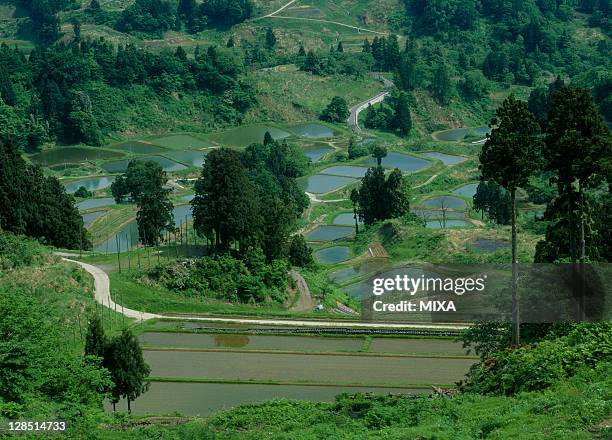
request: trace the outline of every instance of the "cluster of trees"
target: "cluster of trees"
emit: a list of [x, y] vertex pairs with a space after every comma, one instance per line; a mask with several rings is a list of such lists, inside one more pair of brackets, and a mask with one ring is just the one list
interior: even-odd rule
[[387, 130], [391, 131], [398, 132], [400, 136], [408, 136], [412, 128], [412, 121], [410, 109], [410, 98], [408, 93], [404, 92], [401, 92], [388, 95], [380, 105], [370, 105], [366, 111], [364, 124], [366, 128]]
[[328, 105], [323, 111], [320, 116], [320, 119], [324, 121], [340, 123], [338, 122], [345, 122], [350, 114], [346, 100], [343, 98], [338, 96], [334, 96]]
[[367, 38], [363, 42], [362, 50], [364, 53], [371, 54], [374, 61], [373, 67], [378, 70], [394, 72], [399, 68], [401, 59], [398, 39], [396, 35], [391, 35], [388, 37], [374, 37], [374, 38], [371, 44]]
[[92, 245], [84, 228], [82, 218], [74, 204], [74, 198], [66, 193], [63, 185], [54, 177], [45, 176], [40, 169], [25, 162], [16, 147], [10, 142], [0, 140], [0, 230], [8, 231], [36, 238], [45, 243], [58, 247], [74, 249], [88, 249]]
[[253, 90], [238, 79], [243, 67], [242, 61], [227, 50], [211, 46], [204, 50], [196, 48], [194, 59], [188, 59], [181, 46], [173, 53], [169, 51], [151, 52], [131, 45], [116, 47], [101, 39], [96, 41], [81, 41], [70, 46], [57, 45], [50, 49], [36, 48], [28, 56], [18, 49], [10, 49], [5, 45], [0, 46], [0, 118], [6, 122], [0, 128], [0, 135], [11, 138], [22, 148], [36, 148], [46, 141], [55, 139], [71, 143], [80, 142], [99, 146], [107, 133], [121, 129], [124, 122], [119, 116], [136, 101], [140, 107], [150, 101], [163, 101], [174, 92], [198, 97], [200, 111], [210, 113], [213, 121], [223, 122], [238, 121], [256, 99]]
[[199, 298], [215, 299], [235, 303], [248, 303], [252, 304], [271, 303], [281, 304], [286, 300], [288, 283], [287, 273], [289, 268], [287, 261], [283, 259], [277, 259], [266, 263], [266, 258], [260, 248], [252, 248], [238, 256], [227, 253], [217, 253], [184, 262], [171, 263], [167, 265], [160, 265], [151, 270], [148, 276], [171, 290], [179, 292], [184, 295]]
[[302, 71], [310, 72], [316, 75], [327, 75], [340, 74], [358, 77], [362, 76], [373, 69], [374, 61], [371, 54], [358, 52], [345, 52], [340, 41], [337, 48], [331, 47], [329, 52], [316, 52], [312, 50], [305, 51], [304, 47], [300, 46], [296, 61]]
[[496, 112], [497, 116], [491, 123], [493, 129], [480, 155], [482, 179], [495, 182], [508, 191], [510, 195], [512, 242], [513, 343], [518, 345], [519, 339], [517, 284], [517, 245], [516, 194], [517, 188], [527, 186], [530, 178], [544, 170], [551, 173], [551, 183], [557, 183], [557, 196], [548, 203], [545, 218], [550, 222], [547, 227], [545, 240], [537, 244], [535, 262], [581, 261], [581, 265], [589, 258], [594, 261], [609, 261], [612, 256], [606, 253], [609, 249], [609, 220], [590, 212], [590, 206], [601, 208], [601, 212], [610, 212], [606, 207], [610, 200], [609, 185], [612, 174], [612, 139], [589, 90], [565, 86], [553, 93], [546, 120], [539, 122], [529, 110], [527, 103], [510, 96]]
[[126, 173], [118, 176], [111, 186], [112, 195], [117, 203], [122, 203], [129, 194], [130, 200], [136, 203], [138, 208], [137, 219], [140, 241], [145, 245], [157, 245], [164, 232], [174, 227], [173, 206], [169, 196], [171, 190], [165, 187], [168, 180], [165, 171], [157, 162], [133, 160], [129, 162]]
[[57, 15], [58, 12], [80, 8], [80, 3], [73, 0], [18, 0], [19, 5], [24, 8], [27, 12], [30, 19], [30, 26], [39, 43], [46, 45], [53, 43], [61, 36], [60, 25], [60, 20]]
[[295, 227], [295, 222], [309, 203], [305, 194], [298, 186], [295, 179], [306, 173], [309, 161], [299, 147], [275, 141], [267, 132], [263, 144], [251, 144], [242, 152], [225, 148], [210, 151], [200, 177], [195, 186], [196, 195], [192, 201], [195, 230], [210, 242], [216, 251], [225, 251], [235, 246], [242, 253], [254, 248], [261, 248], [268, 261], [283, 258], [287, 255], [288, 238]]
[[481, 181], [473, 198], [473, 206], [475, 210], [481, 211], [482, 215], [487, 214], [490, 219], [501, 225], [506, 225], [510, 224], [511, 216], [510, 208], [511, 204], [509, 192], [494, 181], [489, 182]]
[[365, 225], [371, 225], [379, 221], [394, 218], [403, 217], [409, 213], [409, 187], [400, 170], [395, 168], [385, 179], [385, 173], [380, 164], [378, 166], [369, 168], [361, 182], [359, 189], [353, 189], [350, 196], [356, 215], [363, 221]]
[[146, 380], [150, 373], [150, 368], [144, 360], [141, 348], [137, 338], [130, 329], [124, 329], [120, 335], [110, 339], [106, 336], [99, 316], [96, 314], [89, 320], [88, 329], [85, 340], [84, 354], [88, 362], [95, 366], [100, 365], [110, 372], [111, 385], [108, 390], [114, 410], [117, 402], [122, 398], [127, 399], [128, 412], [131, 412], [131, 402], [148, 390], [149, 384]]

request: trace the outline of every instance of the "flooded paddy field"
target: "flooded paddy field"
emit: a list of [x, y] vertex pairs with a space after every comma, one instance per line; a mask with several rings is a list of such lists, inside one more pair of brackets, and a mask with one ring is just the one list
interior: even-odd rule
[[369, 347], [369, 352], [386, 353], [419, 354], [432, 354], [454, 356], [466, 356], [466, 350], [462, 347], [462, 343], [447, 339], [428, 339], [406, 338], [374, 338]]
[[343, 246], [335, 246], [333, 247], [327, 248], [316, 251], [313, 255], [316, 261], [323, 263], [331, 264], [340, 262], [348, 260], [351, 258], [351, 255], [349, 247]]
[[206, 352], [176, 351], [144, 351], [145, 360], [151, 366], [151, 377], [193, 378], [197, 379], [269, 381], [330, 384], [410, 386], [429, 384], [450, 384], [462, 379], [475, 359], [465, 359], [410, 357], [380, 357], [367, 355], [313, 354], [251, 353], [224, 351]]
[[191, 349], [229, 349], [252, 350], [269, 350], [318, 352], [349, 351], [356, 352], [360, 350], [363, 344], [363, 338], [355, 337], [288, 336], [264, 335], [228, 334], [181, 333], [160, 332], [145, 332], [140, 338], [141, 343], [147, 347], [169, 347]]
[[[239, 384], [207, 383], [187, 383], [153, 382], [148, 392], [144, 394], [132, 403], [132, 412], [139, 415], [148, 414], [173, 414], [177, 412], [189, 416], [205, 416], [218, 411], [232, 408], [239, 405], [252, 404], [275, 398], [296, 399], [303, 400], [332, 402], [337, 394], [346, 392], [350, 393], [367, 392], [384, 395], [391, 393], [400, 394], [428, 393], [432, 390], [428, 388], [392, 388], [325, 386], [291, 385]], [[124, 400], [117, 405], [118, 411], [127, 411], [127, 406]], [[113, 409], [107, 401], [105, 406], [108, 412]]]

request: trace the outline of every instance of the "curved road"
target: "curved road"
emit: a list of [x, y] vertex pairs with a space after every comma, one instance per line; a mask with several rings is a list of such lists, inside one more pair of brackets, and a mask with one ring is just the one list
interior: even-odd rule
[[460, 330], [468, 327], [464, 325], [445, 324], [441, 325], [437, 324], [426, 325], [422, 324], [404, 324], [352, 322], [342, 321], [322, 321], [267, 319], [238, 318], [222, 317], [178, 316], [154, 314], [125, 308], [112, 300], [110, 292], [110, 284], [108, 276], [103, 270], [98, 267], [65, 257], [67, 255], [72, 256], [72, 254], [56, 253], [65, 261], [77, 264], [94, 277], [95, 299], [101, 305], [114, 309], [128, 317], [139, 321], [143, 321], [156, 318], [160, 318], [168, 320], [225, 323], [235, 323], [257, 325], [270, 325], [324, 328], [355, 328], [424, 329]]
[[383, 101], [387, 95], [391, 94], [390, 93], [389, 89], [393, 87], [394, 83], [386, 78], [380, 73], [374, 73], [373, 76], [377, 79], [383, 82], [383, 84], [386, 90], [377, 94], [375, 96], [357, 104], [349, 109], [350, 113], [349, 117], [347, 121], [348, 125], [352, 127], [355, 131], [360, 132], [362, 131], [359, 125], [359, 114], [369, 106]]

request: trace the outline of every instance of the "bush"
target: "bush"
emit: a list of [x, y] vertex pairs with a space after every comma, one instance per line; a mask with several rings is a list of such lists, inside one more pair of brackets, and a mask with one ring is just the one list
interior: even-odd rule
[[92, 193], [83, 186], [80, 186], [74, 194], [75, 197], [82, 198], [88, 198], [92, 196]]
[[36, 241], [23, 236], [19, 236], [6, 232], [0, 231], [0, 269], [7, 270], [37, 264], [44, 260], [45, 249], [41, 244]]

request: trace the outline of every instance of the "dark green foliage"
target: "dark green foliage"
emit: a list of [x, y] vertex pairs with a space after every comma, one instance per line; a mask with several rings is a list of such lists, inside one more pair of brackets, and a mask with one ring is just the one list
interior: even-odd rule
[[476, 193], [473, 197], [474, 202], [473, 206], [475, 210], [479, 210], [488, 215], [490, 219], [494, 221], [498, 224], [509, 225], [511, 220], [511, 202], [509, 192], [496, 183], [481, 181], [478, 186]]
[[353, 77], [362, 77], [373, 67], [373, 60], [371, 55], [366, 53], [343, 52], [333, 51], [326, 53], [317, 53], [310, 49], [305, 55], [298, 54], [297, 60], [300, 70], [310, 72], [316, 75], [329, 75], [338, 74], [349, 75]]
[[0, 230], [0, 270], [17, 269], [26, 266], [33, 266], [37, 265], [43, 260], [42, 255], [45, 250], [39, 242], [23, 236], [15, 235], [11, 233]]
[[10, 78], [5, 66], [0, 64], [0, 97], [6, 105], [12, 106], [16, 104], [17, 100], [15, 92]]
[[358, 191], [351, 195], [351, 199], [356, 202], [359, 218], [367, 225], [371, 225], [378, 221], [393, 218], [404, 217], [409, 211], [409, 189], [407, 184], [402, 175], [400, 170], [396, 169], [385, 179], [383, 168], [381, 166], [369, 168], [362, 180], [361, 186]]
[[371, 148], [372, 157], [376, 159], [377, 160], [377, 164], [380, 168], [382, 160], [382, 159], [387, 156], [388, 153], [387, 148], [378, 144], [376, 144]]
[[277, 41], [277, 39], [272, 28], [268, 27], [266, 30], [264, 46], [269, 50], [273, 50], [276, 45]]
[[486, 97], [488, 93], [488, 82], [480, 70], [473, 70], [465, 73], [463, 78], [459, 84], [459, 88], [462, 94], [466, 99], [474, 101], [480, 100]]
[[234, 302], [251, 303], [258, 303], [271, 301], [281, 303], [286, 299], [287, 278], [286, 274], [288, 269], [286, 262], [278, 259], [266, 265], [265, 258], [261, 250], [254, 249], [245, 253], [243, 260], [236, 258], [227, 253], [219, 253], [188, 262], [180, 262], [163, 266], [159, 266], [149, 272], [149, 276], [172, 290], [183, 292], [188, 295]]
[[88, 198], [92, 196], [92, 193], [83, 186], [80, 186], [74, 194], [75, 197], [82, 198]]
[[148, 390], [150, 384], [146, 380], [150, 373], [150, 368], [144, 360], [141, 348], [137, 338], [130, 329], [124, 329], [120, 335], [110, 340], [106, 347], [104, 359], [104, 366], [111, 372], [111, 379], [114, 385], [111, 392], [112, 401], [117, 402], [121, 398], [127, 399], [128, 405], [128, 411], [131, 411], [131, 402]]
[[231, 26], [239, 23], [251, 17], [253, 13], [254, 7], [251, 0], [209, 0], [200, 4], [199, 13], [208, 18], [209, 23], [217, 25]]
[[366, 112], [364, 124], [366, 128], [374, 128], [386, 130], [395, 131], [401, 136], [408, 136], [412, 128], [412, 119], [410, 109], [409, 95], [403, 91], [386, 97], [384, 101], [377, 107], [370, 105]]
[[307, 245], [304, 236], [300, 234], [297, 234], [292, 237], [289, 243], [289, 247], [288, 256], [290, 264], [295, 266], [302, 267], [306, 267], [311, 266], [314, 262], [312, 255], [312, 251]]
[[370, 148], [366, 145], [361, 142], [357, 143], [354, 138], [349, 139], [348, 152], [348, 159], [354, 159], [365, 156], [370, 154]]
[[163, 237], [164, 230], [171, 230], [174, 226], [173, 211], [173, 205], [169, 197], [170, 190], [160, 187], [147, 189], [139, 197], [138, 205], [137, 220], [139, 235], [139, 240], [145, 245], [153, 245], [158, 244], [159, 238]]
[[431, 84], [430, 89], [435, 99], [442, 105], [448, 105], [453, 95], [454, 90], [454, 86], [452, 82], [450, 73], [446, 63], [440, 63], [435, 69], [433, 75], [433, 80]]
[[396, 99], [394, 107], [394, 111], [393, 128], [399, 131], [400, 135], [405, 137], [409, 134], [412, 128], [412, 122], [408, 99], [407, 93], [400, 92]]
[[111, 191], [117, 203], [122, 203], [128, 194], [134, 203], [140, 203], [140, 200], [144, 193], [149, 192], [149, 193], [159, 191], [167, 182], [167, 176], [160, 164], [150, 161], [131, 160], [124, 175], [118, 176], [111, 186]]
[[536, 343], [532, 346], [489, 352], [489, 356], [471, 369], [464, 390], [485, 394], [512, 395], [525, 391], [538, 391], [543, 390], [554, 384], [573, 376], [585, 368], [592, 369], [599, 363], [604, 364], [612, 361], [612, 353], [610, 337], [612, 329], [608, 323], [578, 325], [565, 336], [555, 339], [545, 339]]
[[0, 229], [37, 238], [44, 242], [55, 246], [76, 249], [81, 246], [85, 249], [91, 246], [80, 215], [74, 204], [74, 198], [66, 193], [62, 184], [55, 177], [47, 177], [37, 168], [25, 163], [18, 152], [12, 144], [0, 141], [0, 208]]
[[117, 29], [124, 32], [133, 33], [141, 33], [161, 37], [168, 30], [174, 28], [176, 17], [169, 2], [162, 0], [136, 0], [134, 3], [124, 10], [116, 24]]
[[323, 111], [320, 116], [320, 120], [331, 122], [344, 122], [348, 117], [350, 113], [348, 107], [346, 100], [343, 98], [338, 96], [334, 96], [328, 105]]
[[105, 354], [107, 339], [99, 316], [96, 312], [89, 320], [85, 340], [84, 355], [97, 357], [103, 359]]

